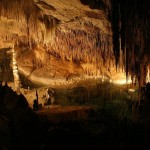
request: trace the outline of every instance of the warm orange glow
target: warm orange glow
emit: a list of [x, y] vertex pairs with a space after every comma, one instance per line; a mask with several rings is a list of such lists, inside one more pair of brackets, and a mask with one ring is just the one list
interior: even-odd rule
[[135, 92], [135, 89], [128, 89], [129, 92]]
[[128, 84], [132, 83], [131, 77], [129, 75], [127, 80], [126, 78], [126, 75], [124, 71], [118, 71], [117, 73], [111, 76], [112, 83], [121, 85]]
[[146, 79], [146, 83], [150, 82], [150, 77], [149, 66], [148, 66]]
[[125, 84], [130, 84], [132, 82], [130, 78], [130, 80], [122, 79], [117, 79], [119, 80], [114, 80], [113, 83], [122, 85]]

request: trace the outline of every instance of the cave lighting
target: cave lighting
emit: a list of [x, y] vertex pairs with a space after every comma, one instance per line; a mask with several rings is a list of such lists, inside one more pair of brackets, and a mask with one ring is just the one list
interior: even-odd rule
[[122, 79], [117, 79], [119, 80], [114, 80], [113, 83], [121, 85], [128, 84], [132, 83], [131, 78], [130, 80]]
[[114, 80], [112, 82], [115, 84], [121, 85], [130, 84], [132, 83], [131, 77], [129, 75], [128, 80], [125, 75], [120, 74], [120, 76], [115, 77], [117, 78], [113, 77], [115, 78], [111, 80]]
[[14, 79], [15, 89], [17, 92], [20, 92], [20, 81], [18, 68], [17, 64], [16, 55], [14, 48], [14, 45], [12, 48], [12, 67]]
[[149, 66], [148, 66], [146, 79], [146, 83], [150, 82], [150, 77]]
[[115, 71], [114, 73], [110, 75], [110, 82], [115, 84], [122, 85], [133, 83], [132, 82], [130, 74], [127, 78], [126, 75], [125, 70], [120, 70], [122, 69], [118, 68], [118, 72], [116, 73]]
[[134, 91], [135, 93], [135, 89], [128, 89], [128, 91], [133, 93]]

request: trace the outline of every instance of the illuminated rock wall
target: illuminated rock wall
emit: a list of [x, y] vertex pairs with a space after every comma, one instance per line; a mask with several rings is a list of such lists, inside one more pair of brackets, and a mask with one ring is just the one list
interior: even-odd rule
[[[87, 1], [83, 0], [67, 0], [45, 0], [41, 1], [23, 0], [22, 1], [18, 0], [11, 1], [7, 0], [0, 0], [0, 48], [8, 48], [15, 44], [15, 50], [17, 55], [18, 67], [20, 73], [27, 78], [32, 81], [41, 83], [46, 82], [50, 79], [68, 79], [68, 77], [93, 76], [104, 76], [115, 80], [115, 78], [120, 78], [131, 75], [132, 79], [136, 78], [141, 84], [145, 82], [148, 68], [149, 52], [148, 41], [149, 32], [146, 32], [149, 26], [149, 18], [145, 15], [140, 15], [139, 11], [149, 14], [147, 10], [149, 3], [145, 1], [141, 6], [139, 2], [133, 2], [130, 6], [128, 0], [123, 1], [125, 2], [110, 0]], [[146, 20], [144, 25], [144, 19]]]
[[80, 1], [75, 1], [69, 0], [68, 2], [64, 1], [55, 0], [49, 1], [50, 0], [40, 1], [25, 1], [13, 0], [15, 1], [2, 0], [0, 3], [0, 32], [0, 37], [1, 41], [0, 43], [0, 47], [7, 47], [15, 45], [15, 49], [17, 57], [19, 72], [29, 79], [29, 80], [42, 83], [45, 80], [49, 78], [61, 78], [66, 80], [72, 76], [73, 77], [88, 75], [93, 76], [105, 76], [110, 77], [112, 69], [114, 73], [115, 68], [115, 64], [113, 52], [112, 47], [112, 38], [111, 25], [107, 18], [107, 17], [103, 10], [93, 10], [87, 6], [83, 5]]

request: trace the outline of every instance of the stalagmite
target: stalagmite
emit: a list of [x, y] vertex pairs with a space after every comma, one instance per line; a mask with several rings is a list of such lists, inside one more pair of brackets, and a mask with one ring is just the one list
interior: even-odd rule
[[14, 47], [12, 47], [12, 68], [13, 72], [14, 80], [15, 91], [19, 93], [20, 93], [20, 83], [21, 85], [20, 81], [18, 69], [16, 57], [16, 53], [15, 52]]

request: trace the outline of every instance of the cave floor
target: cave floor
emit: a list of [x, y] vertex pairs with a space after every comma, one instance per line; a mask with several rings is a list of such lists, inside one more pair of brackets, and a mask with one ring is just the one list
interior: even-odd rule
[[90, 106], [68, 106], [52, 105], [49, 105], [42, 107], [42, 109], [37, 111], [35, 111], [37, 115], [41, 117], [39, 118], [45, 118], [50, 122], [56, 123], [63, 122], [74, 121], [87, 119], [89, 114], [92, 109], [92, 107]]

